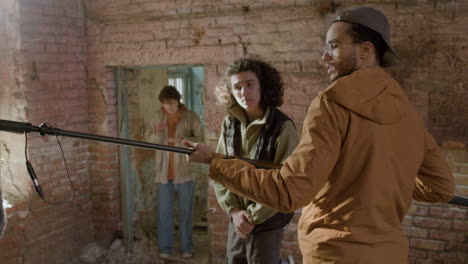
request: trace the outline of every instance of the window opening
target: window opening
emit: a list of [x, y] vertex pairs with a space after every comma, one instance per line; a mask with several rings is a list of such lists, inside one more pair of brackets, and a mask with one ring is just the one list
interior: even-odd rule
[[168, 81], [169, 85], [174, 86], [178, 91], [181, 95], [181, 99], [183, 104], [187, 103], [185, 101], [185, 85], [184, 87], [185, 79], [182, 77], [175, 77], [173, 78], [169, 78]]

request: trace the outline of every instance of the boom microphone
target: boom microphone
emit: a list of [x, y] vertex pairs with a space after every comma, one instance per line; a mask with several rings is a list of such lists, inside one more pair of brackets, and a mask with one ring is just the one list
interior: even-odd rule
[[[42, 136], [47, 135], [64, 136], [111, 143], [131, 146], [171, 152], [190, 155], [194, 150], [186, 148], [177, 147], [125, 139], [98, 135], [65, 130], [51, 127], [46, 124], [42, 124], [39, 126], [34, 126], [30, 123], [19, 122], [0, 119], [0, 131], [6, 131], [16, 133], [22, 133], [37, 132]], [[258, 168], [271, 169], [277, 169], [281, 168], [281, 164], [277, 164], [270, 162], [258, 161], [244, 158], [225, 156], [226, 159], [232, 158], [236, 158], [250, 163]], [[40, 186], [31, 164], [27, 161], [26, 163], [28, 171], [33, 182], [35, 188], [39, 195], [43, 198], [43, 194], [41, 186]], [[468, 206], [468, 198], [456, 196], [454, 196], [452, 200], [447, 203], [460, 206]]]
[[27, 170], [31, 178], [33, 184], [36, 191], [43, 200], [44, 198], [44, 196], [43, 191], [40, 185], [34, 170], [31, 164], [28, 159], [28, 161], [26, 161]]
[[1, 238], [5, 230], [7, 220], [6, 218], [6, 214], [3, 205], [3, 199], [1, 189], [0, 191], [0, 238]]
[[20, 133], [21, 134], [26, 132], [30, 132], [30, 128], [32, 127], [32, 124], [30, 123], [19, 122], [6, 120], [0, 120], [0, 130], [5, 131], [16, 133]]

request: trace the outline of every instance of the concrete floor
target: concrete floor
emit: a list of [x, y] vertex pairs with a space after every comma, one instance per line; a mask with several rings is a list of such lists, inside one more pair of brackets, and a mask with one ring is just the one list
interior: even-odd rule
[[[210, 263], [210, 250], [209, 237], [206, 228], [197, 226], [193, 229], [194, 251], [194, 256], [190, 259], [183, 259], [178, 252], [178, 243], [175, 244], [174, 253], [170, 258], [162, 259], [159, 256], [157, 242], [154, 238], [140, 239], [139, 241], [135, 241], [134, 248], [134, 252], [131, 254], [126, 254], [123, 246], [113, 250], [107, 250], [105, 254], [98, 259], [94, 264], [174, 264], [178, 263], [195, 264], [206, 264]], [[175, 237], [178, 237], [177, 231], [175, 235]]]

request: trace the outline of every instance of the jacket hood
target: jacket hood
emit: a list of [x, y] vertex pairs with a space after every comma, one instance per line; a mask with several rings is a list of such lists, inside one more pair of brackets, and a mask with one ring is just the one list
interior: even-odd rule
[[381, 68], [374, 68], [370, 69], [359, 70], [347, 76], [340, 78], [331, 84], [323, 93], [326, 99], [338, 104], [347, 109], [367, 119], [380, 124], [392, 124], [400, 121], [407, 111], [408, 104], [408, 100], [406, 95], [397, 82], [386, 72]]

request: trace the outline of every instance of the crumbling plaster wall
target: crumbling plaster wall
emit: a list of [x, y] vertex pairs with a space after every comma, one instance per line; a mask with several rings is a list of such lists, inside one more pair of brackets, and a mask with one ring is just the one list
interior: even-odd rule
[[[205, 0], [183, 1], [96, 0], [87, 2], [88, 14], [89, 66], [89, 76], [93, 84], [90, 89], [94, 90], [94, 83], [99, 83], [101, 93], [89, 97], [90, 104], [107, 106], [107, 112], [92, 112], [98, 128], [111, 135], [116, 127], [113, 109], [106, 98], [113, 98], [112, 74], [105, 66], [119, 66], [187, 64], [202, 64], [205, 68], [205, 115], [210, 117], [206, 124], [206, 134], [209, 142], [215, 145], [224, 111], [216, 107], [215, 88], [227, 64], [236, 58], [249, 54], [259, 54], [278, 68], [283, 75], [286, 85], [284, 111], [293, 117], [299, 131], [309, 103], [328, 83], [320, 58], [327, 24], [335, 11], [357, 5], [371, 5], [386, 13], [392, 26], [392, 42], [402, 61], [400, 65], [390, 69], [421, 113], [429, 129], [444, 147], [456, 175], [458, 195], [467, 195], [466, 178], [468, 131], [467, 53], [467, 2], [454, 0], [403, 1], [323, 0], [319, 1], [299, 0], [268, 1], [264, 0], [237, 0], [225, 1]], [[410, 240], [410, 263], [462, 263], [467, 260], [467, 210], [443, 205], [432, 205], [416, 203], [411, 209], [403, 225]], [[225, 249], [227, 217], [220, 210], [210, 187], [208, 204], [213, 210], [209, 216], [213, 263], [223, 263]], [[300, 255], [296, 238], [298, 212], [285, 234], [282, 252], [283, 256], [290, 254], [300, 263]]]
[[[0, 118], [15, 121], [26, 121], [38, 126], [42, 122], [48, 122], [53, 126], [68, 130], [87, 131], [86, 60], [86, 40], [83, 1], [77, 0], [44, 1], [24, 0], [0, 1], [0, 32], [2, 37], [0, 41]], [[32, 187], [31, 181], [25, 169], [25, 136], [1, 132], [0, 143], [2, 189], [5, 186], [5, 197], [11, 206], [7, 209], [8, 223], [6, 231], [0, 242], [0, 264], [19, 263], [71, 263], [76, 260], [81, 248], [92, 240], [91, 203], [87, 161], [88, 157], [87, 150], [88, 146], [86, 140], [60, 138], [71, 179], [76, 190], [73, 201], [67, 200], [74, 192], [68, 180], [60, 149], [54, 137], [41, 137], [33, 132], [28, 135], [28, 155], [44, 191], [45, 197], [49, 202], [60, 202], [60, 204], [50, 204], [41, 200]]]
[[[26, 106], [25, 89], [20, 86], [21, 78], [20, 74], [19, 53], [20, 37], [18, 31], [19, 27], [19, 23], [18, 5], [17, 1], [2, 1], [0, 8], [0, 34], [2, 37], [0, 48], [0, 80], [0, 119], [13, 120], [21, 121], [25, 119], [26, 111]], [[27, 177], [26, 170], [23, 162], [24, 158], [24, 148], [17, 147], [19, 142], [24, 142], [24, 136], [5, 132], [1, 132], [0, 145], [0, 182], [5, 199], [11, 203], [17, 202], [23, 200], [28, 197], [30, 183]]]

